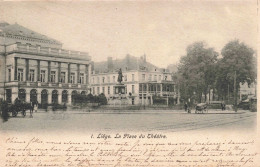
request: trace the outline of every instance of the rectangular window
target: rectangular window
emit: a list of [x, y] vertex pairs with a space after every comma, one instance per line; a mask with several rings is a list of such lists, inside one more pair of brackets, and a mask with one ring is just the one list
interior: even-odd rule
[[102, 77], [102, 83], [105, 83], [105, 77]]
[[117, 82], [115, 80], [115, 76], [113, 76], [113, 83]]
[[154, 75], [154, 81], [157, 81], [157, 75]]
[[110, 83], [110, 76], [107, 76], [107, 82]]
[[110, 94], [110, 86], [108, 86], [108, 94]]
[[18, 81], [23, 81], [23, 69], [18, 69]]
[[161, 75], [159, 75], [159, 81], [161, 81]]
[[84, 73], [80, 73], [79, 82], [80, 84], [84, 84]]
[[29, 81], [34, 82], [35, 72], [35, 70], [34, 69], [30, 69], [29, 72]]
[[61, 74], [60, 78], [61, 76], [60, 81], [61, 83], [65, 83], [65, 79], [66, 73], [65, 72], [61, 72]]
[[152, 74], [149, 74], [149, 76], [148, 80], [151, 81], [152, 79]]
[[40, 73], [40, 80], [41, 82], [45, 82], [46, 81], [45, 77], [46, 75], [44, 74], [46, 74], [45, 70], [41, 70]]
[[132, 85], [132, 93], [135, 93], [135, 85]]
[[51, 71], [51, 75], [50, 82], [54, 83], [56, 78], [56, 71]]
[[145, 74], [142, 74], [142, 81], [145, 81]]
[[102, 87], [102, 93], [105, 94], [105, 87]]
[[11, 79], [11, 69], [8, 69], [8, 80], [10, 83]]
[[124, 76], [125, 81], [127, 81], [127, 75]]
[[97, 87], [97, 94], [100, 94], [100, 87]]
[[135, 81], [135, 76], [136, 75], [132, 74], [132, 81]]
[[94, 84], [94, 76], [92, 79], [92, 83]]
[[75, 82], [75, 73], [71, 73], [70, 78], [70, 83], [74, 84]]

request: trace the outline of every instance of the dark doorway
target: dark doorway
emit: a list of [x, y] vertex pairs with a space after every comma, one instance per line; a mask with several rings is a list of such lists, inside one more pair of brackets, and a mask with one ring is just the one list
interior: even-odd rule
[[43, 91], [42, 89], [41, 96], [41, 104], [44, 105], [48, 104], [48, 92], [45, 88]]
[[57, 90], [53, 90], [52, 93], [52, 103], [53, 103], [57, 104], [58, 102], [58, 91]]
[[62, 93], [62, 103], [67, 103], [68, 101], [68, 94], [67, 90], [63, 90]]
[[10, 89], [6, 89], [6, 99], [7, 103], [11, 103], [12, 101], [12, 90]]
[[37, 102], [37, 90], [36, 89], [32, 89], [30, 92], [30, 102]]
[[26, 99], [26, 93], [25, 89], [19, 89], [18, 93], [18, 97], [21, 101], [25, 101]]

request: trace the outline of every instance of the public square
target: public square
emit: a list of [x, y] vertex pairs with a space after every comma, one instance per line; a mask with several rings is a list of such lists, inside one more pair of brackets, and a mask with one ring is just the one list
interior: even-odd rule
[[256, 112], [251, 112], [247, 110], [240, 110], [236, 113], [232, 111], [211, 110], [207, 113], [201, 114], [195, 114], [193, 109], [191, 115], [181, 110], [147, 110], [111, 111], [90, 110], [82, 111], [50, 111], [46, 112], [41, 110], [36, 113], [33, 113], [33, 117], [30, 117], [28, 110], [27, 115], [24, 117], [19, 113], [17, 117], [11, 117], [8, 121], [4, 123], [1, 121], [0, 131], [13, 132], [49, 132], [53, 131], [76, 132], [84, 133], [89, 132], [138, 132], [136, 131], [145, 132], [170, 132], [207, 131], [214, 132], [219, 131], [223, 132], [224, 131], [252, 132], [256, 132], [257, 114]]

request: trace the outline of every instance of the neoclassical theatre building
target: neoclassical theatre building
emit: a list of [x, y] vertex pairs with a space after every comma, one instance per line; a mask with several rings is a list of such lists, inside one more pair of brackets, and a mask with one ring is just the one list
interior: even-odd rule
[[90, 92], [89, 82], [91, 71], [91, 57], [86, 52], [73, 51], [62, 49], [62, 43], [33, 31], [18, 24], [11, 25], [4, 22], [0, 24], [0, 98], [13, 103], [17, 97], [27, 102], [36, 101], [41, 104], [47, 104], [56, 103], [61, 104], [66, 103], [69, 105], [73, 102], [75, 94], [86, 94]]

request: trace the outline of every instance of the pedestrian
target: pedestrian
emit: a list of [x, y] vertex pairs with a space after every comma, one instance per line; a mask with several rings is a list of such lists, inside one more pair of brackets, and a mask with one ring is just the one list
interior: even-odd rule
[[3, 122], [4, 122], [8, 121], [9, 117], [8, 108], [8, 103], [5, 101], [0, 102], [2, 103], [1, 106], [1, 112], [2, 110], [1, 116], [3, 120]]
[[221, 102], [221, 106], [222, 112], [224, 110], [225, 106], [224, 105], [224, 101]]
[[36, 103], [34, 105], [34, 111], [37, 112], [38, 108], [38, 102], [36, 100]]
[[187, 111], [188, 107], [187, 103], [186, 101], [184, 105], [185, 111]]
[[34, 102], [31, 101], [30, 104], [30, 117], [32, 117], [34, 108]]

